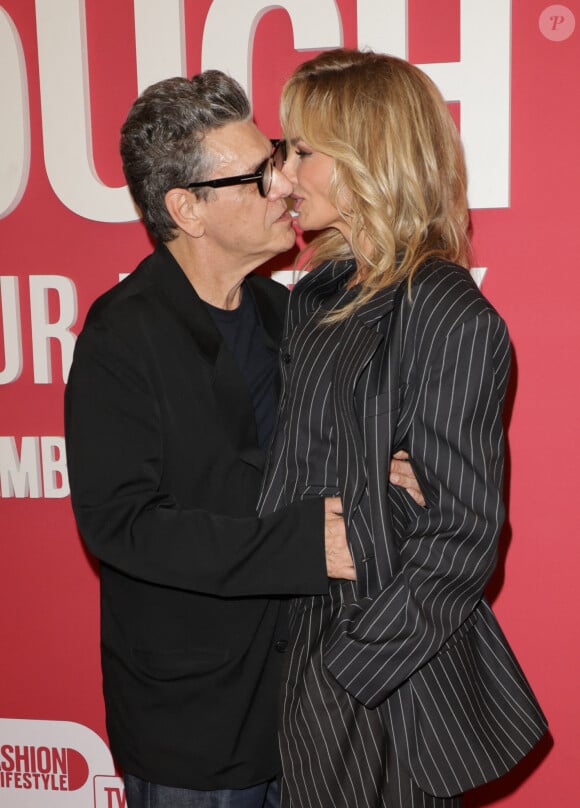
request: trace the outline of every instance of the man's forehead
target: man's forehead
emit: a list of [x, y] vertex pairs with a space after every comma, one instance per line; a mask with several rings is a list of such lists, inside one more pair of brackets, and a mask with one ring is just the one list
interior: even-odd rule
[[205, 136], [206, 148], [215, 155], [217, 165], [247, 165], [251, 166], [261, 161], [270, 149], [270, 141], [258, 128], [252, 121], [240, 121], [228, 123], [223, 126], [209, 131]]

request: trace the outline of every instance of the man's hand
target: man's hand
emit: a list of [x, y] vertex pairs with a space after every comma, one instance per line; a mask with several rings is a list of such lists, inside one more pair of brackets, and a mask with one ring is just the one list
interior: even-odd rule
[[352, 558], [346, 539], [346, 532], [342, 510], [342, 503], [339, 497], [325, 498], [325, 546], [327, 573], [329, 578], [355, 580], [356, 575]]
[[393, 484], [404, 488], [416, 503], [422, 507], [425, 507], [426, 503], [423, 495], [414, 474], [410, 463], [408, 460], [408, 453], [402, 450], [393, 455], [390, 465], [389, 481]]

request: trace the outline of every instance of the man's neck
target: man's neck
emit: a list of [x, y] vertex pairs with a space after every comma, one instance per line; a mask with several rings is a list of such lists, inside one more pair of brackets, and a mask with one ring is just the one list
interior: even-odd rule
[[202, 251], [193, 249], [190, 240], [185, 241], [179, 237], [165, 244], [177, 262], [201, 299], [217, 308], [232, 310], [239, 306], [241, 298], [241, 286], [246, 276], [254, 267], [242, 268], [238, 266], [224, 266], [225, 261], [216, 261], [215, 257], [200, 255]]

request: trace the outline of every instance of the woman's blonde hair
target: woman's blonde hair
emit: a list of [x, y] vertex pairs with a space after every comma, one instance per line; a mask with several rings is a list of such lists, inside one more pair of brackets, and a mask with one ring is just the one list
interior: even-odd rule
[[465, 166], [458, 131], [438, 88], [422, 71], [405, 61], [392, 56], [346, 49], [328, 51], [300, 65], [284, 86], [281, 99], [280, 116], [286, 139], [302, 137], [309, 146], [334, 158], [335, 166], [330, 189], [331, 200], [352, 231], [352, 244], [348, 244], [338, 230], [330, 229], [319, 235], [306, 250], [309, 267], [327, 260], [355, 257], [362, 281], [361, 290], [352, 303], [337, 314], [341, 318], [369, 299], [378, 290], [406, 278], [410, 281], [417, 267], [429, 257], [440, 257], [467, 266], [469, 253]]

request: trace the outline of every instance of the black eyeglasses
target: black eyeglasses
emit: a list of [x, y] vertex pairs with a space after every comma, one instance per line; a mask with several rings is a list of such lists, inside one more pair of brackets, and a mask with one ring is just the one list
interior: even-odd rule
[[285, 140], [271, 140], [273, 150], [271, 156], [261, 163], [254, 173], [215, 179], [206, 181], [189, 183], [186, 187], [189, 189], [209, 186], [215, 188], [240, 184], [257, 183], [260, 195], [265, 198], [269, 192], [272, 184], [274, 168], [281, 171], [286, 160], [287, 154]]

